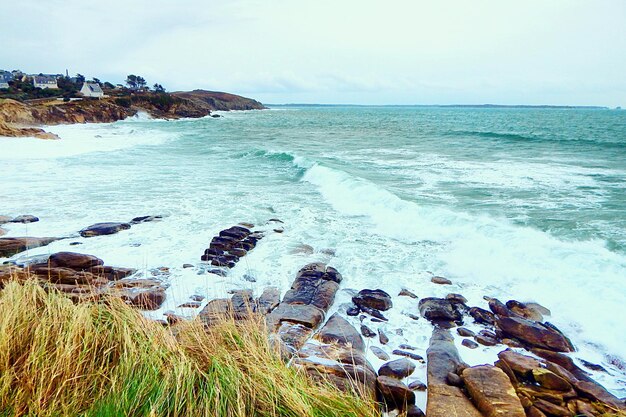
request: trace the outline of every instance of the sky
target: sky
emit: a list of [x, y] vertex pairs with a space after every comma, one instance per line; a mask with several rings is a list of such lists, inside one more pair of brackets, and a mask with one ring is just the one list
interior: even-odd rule
[[28, 73], [78, 73], [119, 84], [131, 73], [141, 75], [151, 84], [158, 82], [170, 91], [200, 88], [231, 92], [251, 97], [266, 103], [439, 104], [538, 104], [626, 106], [626, 0], [278, 0], [19, 0], [0, 0], [0, 69], [20, 69]]

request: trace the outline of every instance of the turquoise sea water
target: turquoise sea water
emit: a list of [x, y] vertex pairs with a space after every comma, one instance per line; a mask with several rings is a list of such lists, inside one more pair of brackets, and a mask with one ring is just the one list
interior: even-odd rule
[[[626, 111], [577, 109], [517, 109], [393, 107], [304, 107], [228, 113], [218, 119], [163, 121], [140, 119], [103, 125], [65, 126], [50, 128], [64, 139], [54, 142], [27, 140], [1, 143], [0, 214], [38, 214], [42, 222], [12, 227], [10, 235], [68, 234], [94, 222], [127, 220], [138, 215], [165, 214], [163, 222], [136, 226], [119, 235], [90, 239], [78, 239], [80, 247], [63, 240], [33, 253], [70, 249], [98, 255], [110, 264], [148, 269], [165, 265], [172, 269], [169, 309], [193, 292], [214, 296], [228, 289], [277, 285], [286, 291], [298, 268], [315, 259], [331, 263], [343, 272], [345, 289], [382, 288], [395, 295], [404, 286], [423, 296], [444, 296], [449, 292], [462, 292], [473, 305], [484, 306], [483, 295], [539, 302], [552, 310], [551, 320], [571, 336], [583, 357], [605, 364], [616, 378], [604, 381], [613, 391], [624, 392], [623, 378], [617, 367], [626, 357], [624, 325], [626, 286]], [[283, 234], [271, 234], [224, 279], [180, 267], [187, 262], [196, 264], [213, 235], [221, 229], [245, 220], [260, 225], [271, 217], [285, 221]], [[417, 308], [402, 299], [390, 315], [390, 324], [409, 329], [400, 341], [426, 348], [430, 329], [426, 322], [410, 323], [402, 313]], [[449, 288], [430, 283], [430, 274], [448, 276], [455, 284]], [[338, 295], [336, 309], [350, 299], [349, 290]], [[243, 279], [243, 275], [254, 275], [254, 285]]]

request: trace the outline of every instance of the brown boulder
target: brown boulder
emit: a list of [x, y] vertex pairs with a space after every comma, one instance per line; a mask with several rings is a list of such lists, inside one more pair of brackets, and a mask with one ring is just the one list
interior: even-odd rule
[[386, 376], [377, 376], [377, 385], [380, 393], [385, 403], [391, 408], [395, 408], [402, 410], [415, 403], [415, 394], [402, 382], [397, 379]]
[[59, 240], [59, 238], [49, 237], [44, 237], [40, 238], [34, 237], [8, 237], [4, 238], [0, 238], [0, 257], [9, 257], [21, 252], [38, 247], [47, 245], [52, 242]]
[[20, 215], [9, 221], [12, 223], [29, 223], [38, 222], [39, 218], [33, 215]]
[[496, 319], [496, 326], [504, 335], [518, 339], [534, 347], [538, 347], [560, 352], [570, 352], [574, 351], [574, 347], [569, 340], [562, 333], [552, 326], [527, 320], [520, 317], [504, 317], [498, 316]]
[[99, 266], [105, 264], [102, 260], [92, 255], [70, 252], [58, 252], [50, 256], [48, 262], [51, 267], [59, 267], [70, 268], [76, 270], [87, 270], [95, 266]]
[[103, 235], [108, 235], [117, 233], [122, 230], [130, 229], [131, 225], [128, 223], [104, 222], [106, 223], [97, 223], [89, 226], [79, 231], [80, 235], [84, 237], [91, 237]]
[[462, 317], [461, 313], [458, 309], [456, 304], [447, 299], [437, 298], [424, 298], [419, 301], [418, 306], [421, 315], [429, 321], [460, 321]]
[[362, 337], [350, 323], [338, 314], [336, 312], [320, 330], [315, 337], [325, 343], [337, 343], [341, 345], [351, 345], [353, 349], [361, 352], [365, 352], [365, 344]]
[[379, 289], [372, 290], [365, 289], [360, 291], [357, 295], [352, 298], [353, 303], [361, 308], [368, 308], [383, 311], [389, 310], [393, 305], [390, 295], [384, 291]]
[[378, 374], [382, 376], [386, 376], [399, 379], [402, 379], [412, 374], [416, 370], [416, 365], [411, 361], [407, 359], [403, 358], [388, 362], [383, 365], [379, 368]]
[[302, 324], [312, 329], [317, 328], [324, 319], [324, 311], [315, 306], [296, 304], [292, 305], [283, 302], [267, 316], [269, 328], [278, 328], [282, 322], [288, 321], [289, 322]]
[[477, 408], [482, 412], [485, 417], [526, 417], [524, 410], [516, 393], [515, 390], [506, 374], [499, 368], [489, 365], [482, 365], [469, 368], [463, 369], [462, 376], [469, 394]]

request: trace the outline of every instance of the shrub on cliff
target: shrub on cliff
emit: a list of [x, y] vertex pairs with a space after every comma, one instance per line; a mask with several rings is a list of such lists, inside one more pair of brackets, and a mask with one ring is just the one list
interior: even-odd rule
[[252, 320], [241, 325], [227, 319], [207, 330], [197, 320], [176, 325], [175, 332], [146, 318], [117, 298], [105, 302], [73, 304], [67, 297], [53, 291], [46, 291], [35, 281], [23, 283], [8, 283], [0, 295], [0, 415], [23, 416], [179, 416], [290, 416], [294, 417], [371, 416], [377, 415], [374, 405], [338, 391], [329, 384], [315, 383], [306, 375], [285, 366], [278, 354], [267, 341], [266, 333], [260, 321]]

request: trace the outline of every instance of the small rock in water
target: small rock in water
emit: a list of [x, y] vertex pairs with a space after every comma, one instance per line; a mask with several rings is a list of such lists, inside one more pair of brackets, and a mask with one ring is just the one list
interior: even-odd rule
[[451, 293], [446, 296], [446, 299], [459, 304], [464, 304], [468, 301], [463, 295], [454, 293]]
[[81, 242], [71, 242], [70, 245], [71, 246], [81, 245], [83, 243]]
[[319, 250], [319, 253], [330, 256], [335, 256], [336, 254], [336, 250], [331, 248], [326, 248]]
[[133, 218], [130, 222], [130, 224], [137, 224], [146, 222], [150, 222], [159, 220], [163, 219], [161, 215], [157, 215], [155, 216], [142, 216]]
[[477, 343], [470, 339], [463, 339], [461, 343], [462, 345], [471, 349], [475, 349], [478, 348], [479, 345]]
[[201, 303], [196, 301], [189, 301], [178, 306], [178, 308], [199, 308], [201, 305]]
[[589, 362], [583, 359], [579, 359], [582, 364], [587, 368], [591, 370], [596, 371], [607, 373], [608, 373], [606, 369], [600, 365]]
[[356, 316], [359, 314], [360, 310], [357, 306], [351, 305], [353, 306], [348, 307], [346, 311], [346, 314], [349, 316]]
[[407, 352], [402, 350], [396, 349], [397, 350], [393, 350], [392, 354], [405, 357], [424, 363], [424, 360], [422, 356], [416, 354], [411, 352]]
[[424, 391], [427, 389], [427, 385], [426, 384], [419, 380], [416, 380], [408, 384], [409, 389], [410, 389], [414, 391]]
[[121, 223], [107, 222], [105, 223], [97, 223], [87, 227], [79, 231], [79, 232], [82, 237], [91, 237], [104, 235], [108, 235], [117, 233], [122, 230], [130, 229], [131, 225], [128, 223]]
[[0, 215], [0, 224], [2, 224], [10, 222], [13, 218], [13, 217], [2, 215]]
[[370, 349], [375, 356], [379, 359], [382, 360], [387, 361], [390, 359], [389, 355], [380, 348], [376, 346], [371, 346]]
[[192, 268], [195, 266], [192, 264], [186, 263], [181, 266], [184, 268]]
[[31, 215], [20, 215], [9, 221], [12, 223], [27, 223], [38, 222], [39, 218], [35, 216]]
[[493, 325], [495, 322], [495, 317], [493, 313], [479, 307], [473, 307], [469, 309], [469, 315], [473, 318], [476, 323], [489, 325]]
[[450, 280], [444, 277], [436, 276], [435, 276], [431, 278], [431, 282], [441, 285], [451, 285], [452, 283]]
[[405, 315], [413, 320], [419, 320], [420, 317], [414, 314], [410, 313], [405, 313]]
[[376, 333], [371, 330], [370, 328], [365, 325], [361, 325], [361, 334], [365, 337], [366, 337], [370, 338], [376, 336]]
[[204, 300], [205, 298], [204, 296], [195, 294], [190, 297], [193, 301], [200, 302]]
[[413, 351], [417, 349], [413, 346], [406, 344], [402, 344], [398, 346], [400, 350], [401, 349], [407, 350], [411, 350]]
[[410, 290], [404, 288], [399, 292], [398, 296], [405, 296], [416, 299], [418, 298], [417, 295], [410, 291]]
[[400, 328], [396, 329], [395, 330], [395, 334], [399, 336], [403, 336], [403, 330]]
[[358, 306], [365, 311], [364, 308], [373, 309], [381, 311], [385, 311], [392, 308], [393, 304], [390, 295], [384, 291], [379, 289], [371, 290], [365, 289], [360, 291], [357, 295], [353, 297], [352, 301]]
[[464, 327], [459, 327], [458, 329], [457, 327], [457, 332], [460, 336], [467, 337], [474, 337], [476, 333]]
[[495, 333], [486, 330], [482, 330], [474, 337], [477, 342], [486, 346], [494, 346], [498, 344], [498, 339]]
[[379, 342], [384, 345], [388, 343], [389, 341], [389, 339], [382, 329], [379, 328], [378, 330]]
[[379, 310], [363, 306], [359, 306], [361, 311], [370, 315], [376, 318], [384, 321], [388, 321], [385, 317]]

